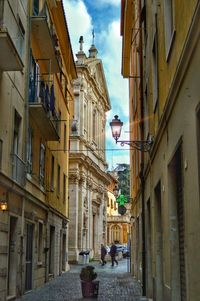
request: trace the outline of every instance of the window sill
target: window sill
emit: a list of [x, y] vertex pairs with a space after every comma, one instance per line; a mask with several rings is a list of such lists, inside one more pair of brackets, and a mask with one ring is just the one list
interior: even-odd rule
[[176, 31], [174, 28], [172, 35], [171, 34], [171, 39], [166, 52], [166, 61], [168, 64], [171, 55], [172, 47], [173, 43], [174, 43], [176, 32]]
[[38, 261], [40, 262], [37, 262], [37, 266], [42, 266], [42, 262]]

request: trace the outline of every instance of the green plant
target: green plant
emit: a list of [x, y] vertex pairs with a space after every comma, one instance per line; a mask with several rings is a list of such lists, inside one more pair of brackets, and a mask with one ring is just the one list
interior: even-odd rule
[[81, 269], [80, 278], [82, 281], [90, 282], [97, 278], [97, 273], [93, 270], [96, 269], [92, 266], [87, 266], [85, 267], [84, 267]]

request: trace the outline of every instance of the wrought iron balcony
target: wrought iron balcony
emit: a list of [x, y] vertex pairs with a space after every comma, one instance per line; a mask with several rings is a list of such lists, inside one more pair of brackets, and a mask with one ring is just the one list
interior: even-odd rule
[[25, 184], [25, 171], [26, 173], [25, 166], [25, 162], [16, 154], [11, 154], [12, 160], [12, 177], [14, 181], [15, 181], [22, 186], [26, 185]]
[[29, 105], [30, 113], [33, 118], [47, 141], [55, 141], [59, 140], [59, 120], [58, 115], [55, 109], [55, 105], [54, 88], [52, 84], [50, 88], [49, 83], [42, 80], [35, 80], [30, 77], [29, 86]]
[[[46, 70], [50, 73], [58, 73], [60, 70], [61, 59], [60, 54], [58, 48], [58, 40], [54, 31], [47, 5], [45, 3], [42, 10], [40, 11], [35, 10], [33, 16], [31, 17], [32, 25], [31, 27], [32, 31], [32, 48], [34, 56], [35, 57], [39, 59], [43, 59], [46, 66]], [[39, 50], [40, 54], [36, 53], [35, 48], [35, 47], [39, 48]], [[40, 57], [37, 56], [39, 55]]]

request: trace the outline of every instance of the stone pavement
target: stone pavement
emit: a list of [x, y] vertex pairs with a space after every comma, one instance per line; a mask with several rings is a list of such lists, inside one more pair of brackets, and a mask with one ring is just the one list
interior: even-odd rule
[[[127, 261], [128, 260], [124, 259], [119, 262], [118, 266], [112, 267], [109, 261], [105, 266], [101, 266], [98, 262], [93, 262], [89, 264], [95, 266], [95, 270], [99, 276], [95, 279], [100, 281], [99, 288], [99, 293], [98, 300], [107, 301], [113, 300], [114, 301], [137, 301], [142, 300], [141, 295], [141, 288], [139, 284], [127, 271]], [[91, 299], [82, 298], [80, 277], [79, 279], [80, 270], [84, 265], [71, 265], [70, 271], [62, 274], [62, 275], [55, 278], [41, 287], [33, 290], [20, 298], [16, 299], [18, 301], [60, 301], [83, 300], [97, 300], [89, 298]]]

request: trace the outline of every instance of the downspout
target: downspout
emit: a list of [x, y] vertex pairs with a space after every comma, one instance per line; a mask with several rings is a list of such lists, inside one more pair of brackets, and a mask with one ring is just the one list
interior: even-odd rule
[[[24, 147], [24, 153], [25, 163], [24, 178], [25, 176], [26, 179], [27, 166], [27, 146], [28, 140], [29, 120], [29, 102], [28, 104], [29, 98], [29, 78], [30, 58], [30, 32], [31, 28], [30, 9], [30, 1], [28, 1], [27, 8], [27, 26], [28, 24], [27, 33], [27, 41], [26, 46], [25, 46], [27, 50], [26, 59], [26, 66], [27, 64], [25, 75], [25, 91], [24, 95], [25, 99], [25, 125], [24, 142], [25, 140]], [[22, 199], [21, 225], [21, 238], [20, 242], [21, 246], [20, 250], [21, 250], [20, 262], [21, 270], [21, 295], [24, 291], [23, 284], [23, 273], [24, 273], [22, 268], [25, 258], [23, 258], [24, 250], [24, 225], [25, 219], [24, 221], [25, 202], [26, 200], [24, 196]], [[25, 183], [25, 178], [24, 181], [24, 187], [26, 182]]]
[[[145, 196], [144, 194], [145, 190], [144, 169], [144, 153], [142, 150], [141, 155], [140, 177], [141, 183], [141, 188], [142, 208], [142, 288], [143, 296], [146, 296], [146, 251], [145, 230]], [[143, 142], [144, 138], [144, 107], [143, 86], [143, 64], [142, 33], [142, 20], [141, 15], [142, 9], [141, 4], [141, 0], [139, 0], [139, 44], [140, 64], [140, 112], [141, 116], [140, 123], [140, 129], [141, 139]]]

